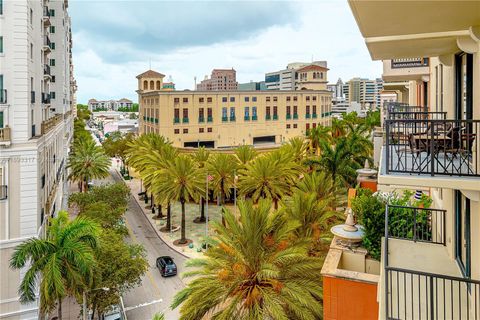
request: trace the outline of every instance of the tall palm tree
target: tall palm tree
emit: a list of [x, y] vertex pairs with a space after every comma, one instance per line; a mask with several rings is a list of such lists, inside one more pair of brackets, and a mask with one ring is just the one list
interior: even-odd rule
[[256, 151], [252, 146], [247, 145], [243, 145], [238, 147], [235, 149], [235, 156], [241, 167], [242, 166], [243, 167], [251, 161], [257, 156], [257, 152]]
[[210, 183], [209, 186], [213, 191], [220, 199], [220, 205], [224, 205], [226, 198], [230, 197], [231, 191], [235, 184], [235, 174], [237, 169], [238, 169], [236, 160], [233, 155], [229, 154], [217, 153], [210, 158], [207, 167], [208, 174], [214, 178]]
[[[201, 170], [204, 171], [208, 162], [208, 160], [210, 156], [210, 152], [203, 147], [201, 147], [194, 153], [193, 158], [196, 163]], [[201, 213], [200, 217], [195, 218], [193, 222], [198, 223], [202, 223], [206, 222], [205, 211], [205, 209], [206, 195], [201, 195], [200, 197]]]
[[179, 244], [184, 244], [188, 242], [185, 235], [186, 229], [185, 203], [191, 199], [197, 201], [200, 195], [205, 191], [203, 183], [203, 176], [200, 170], [195, 164], [189, 155], [180, 155], [168, 162], [167, 166], [159, 172], [154, 181], [152, 187], [154, 192], [159, 194], [162, 199], [166, 199], [168, 202], [175, 201], [179, 201], [181, 204], [182, 215], [181, 222], [181, 237], [178, 241]]
[[302, 137], [296, 137], [292, 138], [278, 150], [285, 155], [289, 154], [293, 159], [293, 161], [295, 161], [300, 162], [304, 160], [307, 155], [307, 151], [308, 145], [307, 141]]
[[187, 260], [187, 266], [195, 267], [195, 271], [184, 273], [186, 277], [196, 276], [174, 299], [173, 308], [180, 306], [181, 320], [192, 320], [206, 317], [214, 319], [262, 320], [267, 319], [285, 320], [290, 319], [319, 319], [323, 315], [320, 300], [322, 294], [318, 275], [321, 270], [322, 264], [320, 259], [308, 256], [308, 242], [291, 240], [298, 223], [284, 219], [278, 211], [271, 212], [271, 201], [261, 200], [256, 207], [249, 201], [239, 201], [239, 219], [230, 210], [225, 210], [226, 226], [215, 222], [216, 238], [212, 239], [213, 244], [205, 254], [205, 258]]
[[10, 267], [14, 269], [20, 269], [30, 264], [28, 269], [19, 287], [20, 301], [24, 303], [35, 301], [36, 295], [36, 281], [40, 279], [39, 289], [40, 293], [40, 307], [43, 312], [50, 312], [58, 302], [58, 319], [62, 320], [62, 299], [69, 295], [79, 294], [78, 290], [85, 289], [92, 278], [95, 264], [94, 251], [97, 245], [98, 225], [90, 220], [80, 217], [70, 221], [66, 211], [60, 211], [57, 217], [50, 220], [51, 224], [47, 231], [46, 239], [31, 238], [16, 247], [10, 261]]
[[333, 117], [332, 116], [331, 129], [332, 137], [335, 139], [345, 135], [346, 133], [345, 122], [344, 124], [343, 120]]
[[315, 171], [305, 175], [296, 186], [297, 190], [304, 193], [309, 194], [315, 194], [317, 201], [324, 201], [328, 204], [331, 209], [335, 209], [336, 205], [335, 200], [335, 192], [336, 192], [334, 183], [330, 175], [329, 175], [324, 171]]
[[320, 149], [320, 145], [321, 141], [333, 142], [332, 141], [332, 137], [330, 131], [330, 127], [319, 125], [318, 127], [312, 128], [308, 131], [307, 136], [308, 139], [310, 144], [310, 148], [313, 152], [315, 155], [319, 156], [321, 151]]
[[278, 208], [278, 202], [282, 197], [291, 193], [292, 186], [292, 182], [296, 180], [299, 173], [294, 162], [288, 160], [290, 157], [283, 155], [283, 151], [278, 151], [258, 157], [247, 165], [245, 170], [244, 175], [240, 176], [239, 185], [240, 192], [245, 196], [250, 197], [256, 202], [261, 198], [271, 199], [273, 201], [275, 208]]
[[78, 182], [82, 193], [87, 191], [87, 183], [93, 179], [99, 179], [107, 177], [109, 174], [109, 167], [111, 162], [110, 158], [106, 155], [101, 147], [95, 145], [94, 140], [86, 140], [76, 144], [74, 151], [69, 158], [69, 162], [67, 166], [71, 171], [69, 177], [71, 181]]

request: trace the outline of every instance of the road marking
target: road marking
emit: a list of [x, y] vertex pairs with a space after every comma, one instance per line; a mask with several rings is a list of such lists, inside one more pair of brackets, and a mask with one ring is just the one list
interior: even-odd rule
[[157, 299], [159, 300], [155, 300], [148, 302], [136, 305], [137, 306], [128, 307], [124, 308], [125, 312], [131, 311], [131, 310], [143, 307], [157, 303], [159, 303], [163, 302], [163, 299]]
[[[160, 290], [153, 278], [153, 277], [151, 273], [149, 268], [147, 271], [147, 276], [152, 284], [155, 288], [157, 292], [158, 297], [160, 298], [161, 296]], [[129, 223], [128, 222], [126, 218], [125, 220], [125, 224], [129, 233], [130, 236], [135, 243], [139, 244], [139, 242], [132, 229], [131, 228]]]

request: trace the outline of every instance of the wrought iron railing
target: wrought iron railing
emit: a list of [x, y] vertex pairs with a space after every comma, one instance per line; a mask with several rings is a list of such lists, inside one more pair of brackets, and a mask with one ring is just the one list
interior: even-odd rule
[[398, 320], [423, 319], [459, 319], [480, 320], [480, 281], [470, 279], [403, 269], [390, 267], [386, 266], [385, 271], [386, 288], [385, 295], [385, 305], [386, 319]]
[[421, 120], [394, 120], [386, 119], [385, 124], [385, 155], [386, 173], [428, 174], [432, 176], [440, 175], [461, 176], [480, 176], [479, 159], [480, 120], [433, 120], [429, 119]]
[[386, 237], [407, 240], [433, 243], [446, 245], [446, 227], [445, 220], [446, 210], [438, 209], [413, 207], [407, 206], [387, 205], [386, 212], [386, 225], [388, 226], [386, 230]]
[[417, 111], [409, 112], [402, 112], [392, 111], [394, 112], [390, 112], [386, 115], [388, 120], [429, 120], [427, 119], [436, 120], [445, 120], [447, 115], [447, 112], [415, 112]]
[[45, 64], [44, 67], [44, 75], [51, 75], [51, 70], [50, 66]]

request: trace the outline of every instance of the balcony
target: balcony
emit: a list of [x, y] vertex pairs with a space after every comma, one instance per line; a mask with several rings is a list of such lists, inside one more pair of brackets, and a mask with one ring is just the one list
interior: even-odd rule
[[236, 121], [236, 117], [234, 116], [230, 116], [230, 120], [231, 122], [235, 122]]
[[6, 200], [8, 197], [8, 186], [6, 185], [0, 185], [0, 200]]
[[7, 90], [5, 89], [0, 89], [0, 104], [6, 104], [7, 102]]
[[207, 122], [210, 122], [208, 123], [213, 122], [213, 117], [212, 116], [208, 116], [207, 118]]
[[222, 122], [227, 122], [228, 121], [228, 117], [224, 116], [222, 116]]
[[429, 70], [429, 58], [409, 58], [405, 59], [401, 59], [383, 60], [383, 73], [382, 77], [385, 81], [390, 82], [394, 82], [416, 80], [421, 81], [423, 77], [428, 76], [430, 71]]
[[51, 42], [48, 36], [45, 35], [44, 38], [43, 46], [43, 50], [46, 52], [50, 52], [51, 50]]
[[63, 121], [63, 116], [62, 114], [58, 114], [53, 117], [49, 119], [42, 122], [41, 125], [41, 134], [43, 135], [47, 133], [52, 129], [59, 123]]
[[180, 122], [180, 118], [178, 117], [174, 117], [173, 122], [175, 124], [181, 123]]
[[271, 115], [266, 115], [265, 118], [267, 120], [271, 120]]
[[244, 116], [244, 121], [250, 121], [250, 116]]
[[286, 120], [290, 120], [291, 118], [291, 114], [289, 113], [287, 114], [286, 115]]
[[294, 113], [293, 115], [293, 119], [295, 120], [298, 119], [298, 113]]
[[257, 115], [253, 115], [252, 117], [252, 121], [257, 121], [258, 119]]
[[[411, 186], [438, 187], [444, 187], [480, 191], [480, 167], [479, 146], [480, 120], [460, 120], [428, 119], [432, 114], [442, 117], [436, 113], [413, 113], [405, 116], [414, 119], [385, 119], [385, 143], [380, 164], [380, 170], [379, 183]], [[426, 117], [427, 119], [416, 119]]]
[[306, 119], [310, 119], [311, 117], [312, 116], [308, 113], [306, 113], [305, 117]]
[[182, 123], [189, 123], [189, 118], [187, 117], [183, 117], [182, 119]]
[[460, 277], [457, 265], [449, 256], [445, 247], [446, 241], [446, 235], [445, 210], [432, 209], [387, 205], [385, 220], [386, 227], [383, 257], [384, 269], [381, 302], [382, 319], [480, 319], [480, 281]]
[[3, 128], [0, 128], [0, 145], [10, 145], [11, 141], [11, 128], [7, 127]]
[[42, 104], [50, 104], [51, 100], [50, 94], [48, 93], [42, 93]]
[[43, 9], [43, 14], [42, 19], [44, 23], [45, 26], [49, 26], [50, 24], [50, 12], [48, 7], [46, 6], [44, 6]]
[[316, 119], [317, 117], [317, 113], [313, 113], [312, 116], [313, 119]]
[[44, 78], [50, 78], [51, 74], [51, 69], [49, 65], [45, 64], [44, 67]]
[[274, 114], [273, 116], [273, 120], [278, 120], [278, 114]]

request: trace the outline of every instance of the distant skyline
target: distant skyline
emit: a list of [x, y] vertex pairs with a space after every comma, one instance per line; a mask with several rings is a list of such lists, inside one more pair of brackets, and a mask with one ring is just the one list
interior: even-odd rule
[[372, 61], [349, 7], [347, 1], [181, 1], [104, 1], [74, 0], [69, 3], [72, 20], [74, 66], [78, 87], [78, 103], [86, 103], [91, 97], [99, 100], [127, 98], [137, 102], [137, 82], [135, 76], [151, 68], [173, 78], [177, 90], [194, 89], [194, 76], [199, 82], [215, 68], [235, 68], [238, 82], [263, 81], [265, 73], [282, 69], [290, 62], [320, 60], [327, 60], [329, 69], [328, 79], [330, 83], [336, 82], [339, 77], [346, 81], [354, 77], [374, 78], [381, 77], [382, 65], [380, 61]]

